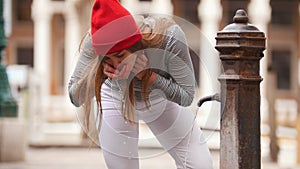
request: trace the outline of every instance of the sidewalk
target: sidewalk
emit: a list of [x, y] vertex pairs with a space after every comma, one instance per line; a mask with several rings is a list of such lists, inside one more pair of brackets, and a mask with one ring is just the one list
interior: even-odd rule
[[[26, 159], [24, 162], [12, 163], [0, 163], [0, 169], [106, 169], [104, 161], [101, 150], [97, 148], [86, 148], [64, 147], [50, 147], [46, 148], [28, 148], [26, 155]], [[144, 148], [140, 150], [140, 156], [144, 157], [140, 161], [140, 169], [174, 169], [176, 168], [170, 156], [161, 149], [148, 149]], [[273, 163], [262, 161], [262, 169], [300, 169], [300, 167], [286, 166], [279, 166]], [[219, 168], [219, 151], [211, 151], [213, 158], [214, 168], [217, 169]]]

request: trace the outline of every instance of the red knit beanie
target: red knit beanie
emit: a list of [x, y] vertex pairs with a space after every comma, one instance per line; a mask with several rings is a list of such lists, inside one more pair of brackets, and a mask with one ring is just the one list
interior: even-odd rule
[[100, 55], [104, 55], [122, 51], [122, 50], [126, 49], [134, 44], [139, 41], [142, 37], [141, 32], [139, 28], [133, 18], [131, 14], [116, 0], [96, 0], [92, 9], [91, 23], [92, 43], [94, 49], [96, 54]]

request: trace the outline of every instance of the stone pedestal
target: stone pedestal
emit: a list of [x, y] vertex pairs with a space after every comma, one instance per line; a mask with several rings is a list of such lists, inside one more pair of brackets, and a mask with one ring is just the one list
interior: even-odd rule
[[0, 163], [3, 162], [23, 161], [25, 158], [25, 154], [27, 146], [26, 131], [27, 133], [26, 127], [27, 129], [26, 124], [24, 121], [20, 120], [17, 118], [0, 118]]

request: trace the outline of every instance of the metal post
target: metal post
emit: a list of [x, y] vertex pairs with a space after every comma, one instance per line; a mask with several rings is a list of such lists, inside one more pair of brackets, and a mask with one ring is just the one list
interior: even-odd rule
[[220, 53], [220, 58], [222, 62], [224, 70], [224, 74], [220, 75], [219, 80], [221, 84], [221, 109], [222, 111], [221, 128], [220, 163], [221, 169], [261, 169], [260, 128], [260, 82], [263, 80], [259, 74], [259, 61], [263, 56], [263, 52], [265, 48], [265, 35], [255, 27], [249, 24], [247, 13], [243, 10], [238, 10], [233, 19], [234, 23], [227, 26], [221, 31], [217, 33], [216, 41], [216, 48]]
[[1, 62], [2, 60], [2, 51], [6, 46], [6, 40], [4, 32], [4, 27], [3, 8], [3, 0], [0, 0], [0, 117], [16, 117], [17, 115], [17, 104], [15, 100], [12, 96], [5, 67]]

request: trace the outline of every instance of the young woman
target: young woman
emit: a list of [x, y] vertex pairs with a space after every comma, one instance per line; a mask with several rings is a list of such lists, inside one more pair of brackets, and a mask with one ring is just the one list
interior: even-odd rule
[[187, 107], [193, 102], [195, 83], [191, 61], [184, 33], [178, 25], [170, 19], [158, 17], [134, 17], [116, 0], [96, 0], [92, 10], [91, 29], [84, 38], [80, 51], [80, 56], [73, 74], [69, 83], [69, 92], [72, 103], [76, 106], [84, 105], [86, 126], [90, 126], [91, 100], [95, 95], [99, 111], [96, 117], [97, 121], [98, 135], [108, 169], [139, 169], [138, 144], [139, 130], [138, 126], [140, 120], [145, 122], [161, 144], [175, 160], [178, 169], [212, 169], [212, 162], [210, 153], [200, 129], [195, 122], [195, 116]]

